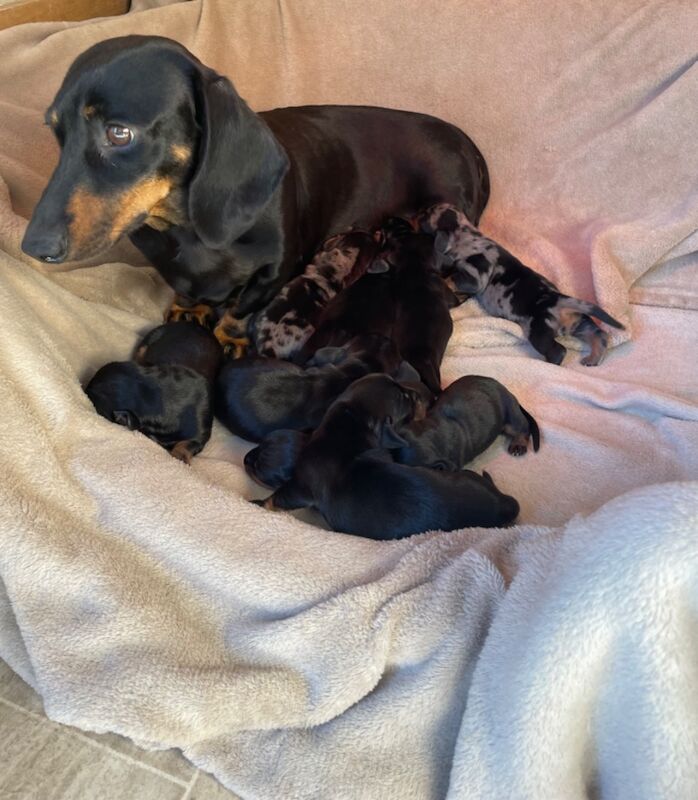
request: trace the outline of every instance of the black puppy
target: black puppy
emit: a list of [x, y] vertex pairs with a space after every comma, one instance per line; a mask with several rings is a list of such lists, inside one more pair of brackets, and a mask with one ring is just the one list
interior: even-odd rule
[[226, 361], [218, 376], [215, 394], [215, 414], [233, 433], [253, 442], [259, 442], [270, 433], [279, 429], [308, 430], [317, 426], [332, 401], [354, 381], [371, 372], [394, 372], [400, 368], [400, 357], [393, 343], [383, 337], [371, 335], [353, 338], [340, 352], [335, 348], [324, 349], [317, 353], [312, 363], [304, 368], [286, 361], [253, 357]]
[[606, 351], [609, 336], [592, 320], [594, 316], [612, 327], [624, 329], [623, 325], [598, 306], [560, 293], [554, 284], [524, 265], [506, 250], [480, 233], [470, 222], [463, 212], [451, 205], [443, 203], [430, 208], [418, 217], [422, 229], [435, 235], [435, 249], [442, 274], [452, 280], [457, 290], [465, 295], [475, 295], [484, 309], [494, 316], [509, 319], [519, 324], [535, 349], [551, 363], [561, 364], [566, 352], [565, 348], [555, 340], [556, 336], [566, 334], [578, 337], [589, 345], [590, 353], [580, 361], [586, 366], [599, 365]]
[[248, 451], [244, 458], [244, 466], [247, 472], [254, 480], [262, 485], [271, 489], [276, 489], [280, 487], [291, 479], [295, 465], [303, 449], [309, 438], [309, 434], [305, 432], [292, 430], [278, 430], [269, 434], [255, 447]]
[[213, 334], [193, 322], [177, 322], [161, 326], [148, 333], [136, 349], [133, 362], [111, 362], [101, 368], [84, 389], [99, 414], [112, 421], [142, 433], [157, 442], [177, 458], [187, 463], [202, 450], [210, 436], [213, 417], [212, 404], [212, 383], [222, 358], [221, 347]]
[[432, 393], [437, 394], [441, 391], [440, 365], [453, 329], [450, 310], [458, 301], [437, 272], [433, 238], [427, 234], [415, 232], [407, 221], [399, 218], [392, 218], [385, 223], [382, 229], [385, 240], [380, 256], [390, 265], [396, 312], [392, 335], [404, 359], [414, 366], [424, 383]]
[[383, 241], [381, 251], [369, 272], [348, 288], [339, 293], [328, 305], [313, 334], [300, 352], [300, 360], [309, 357], [318, 347], [342, 345], [352, 337], [364, 333], [376, 333], [392, 339], [405, 360], [414, 366], [422, 380], [433, 394], [440, 392], [440, 364], [453, 327], [449, 309], [459, 302], [435, 270], [433, 239], [425, 234], [415, 233], [407, 221], [394, 217], [385, 223], [381, 231]]
[[156, 327], [145, 336], [136, 348], [133, 358], [138, 363], [144, 365], [177, 365], [187, 367], [201, 374], [209, 383], [213, 383], [223, 360], [223, 351], [218, 341], [208, 330], [193, 322], [170, 322]]
[[528, 441], [532, 437], [534, 451], [539, 449], [540, 436], [538, 425], [532, 416], [520, 406], [514, 395], [493, 378], [478, 376], [465, 376], [457, 380], [445, 389], [423, 420], [413, 421], [401, 434], [408, 444], [392, 452], [396, 461], [403, 464], [420, 465], [443, 470], [459, 470], [481, 453], [502, 433], [511, 439], [508, 450], [512, 455], [519, 456], [527, 453]]
[[299, 455], [291, 480], [258, 504], [274, 511], [311, 506], [319, 510], [334, 530], [377, 539], [395, 539], [430, 530], [451, 530], [469, 526], [500, 526], [509, 524], [518, 516], [519, 506], [515, 499], [500, 493], [488, 475], [480, 476], [470, 471], [444, 472], [394, 463], [388, 451], [405, 446], [406, 442], [398, 432], [415, 417], [419, 402], [418, 396], [386, 375], [369, 375], [352, 384], [333, 404]]

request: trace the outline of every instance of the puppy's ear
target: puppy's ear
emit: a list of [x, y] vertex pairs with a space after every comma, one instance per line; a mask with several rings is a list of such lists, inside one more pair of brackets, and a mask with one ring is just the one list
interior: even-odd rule
[[421, 378], [417, 370], [407, 361], [403, 360], [400, 364], [397, 370], [393, 375], [393, 378], [400, 383], [420, 383]]
[[196, 233], [207, 247], [219, 249], [238, 238], [252, 226], [271, 198], [288, 168], [287, 156], [266, 124], [247, 105], [227, 79], [210, 70], [200, 69], [197, 79], [197, 114], [201, 128], [201, 134], [196, 170], [189, 186], [189, 214]]
[[318, 349], [312, 357], [307, 361], [305, 366], [318, 367], [323, 367], [329, 365], [338, 365], [347, 359], [348, 355], [346, 347], [336, 347], [329, 346]]
[[130, 430], [140, 430], [140, 422], [137, 416], [131, 410], [114, 410], [112, 413], [112, 419], [115, 423], [126, 427]]
[[408, 446], [408, 442], [398, 434], [396, 432], [393, 427], [393, 421], [391, 417], [386, 417], [381, 427], [380, 446], [385, 449], [395, 449]]

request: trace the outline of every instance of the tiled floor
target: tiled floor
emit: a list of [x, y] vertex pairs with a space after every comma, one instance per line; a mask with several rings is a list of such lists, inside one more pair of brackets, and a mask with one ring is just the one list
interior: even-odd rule
[[49, 721], [44, 714], [40, 697], [0, 660], [0, 797], [4, 800], [239, 800], [237, 796], [223, 787], [209, 775], [195, 768], [176, 750], [150, 752], [142, 750], [126, 739], [113, 734], [101, 735], [88, 733]]

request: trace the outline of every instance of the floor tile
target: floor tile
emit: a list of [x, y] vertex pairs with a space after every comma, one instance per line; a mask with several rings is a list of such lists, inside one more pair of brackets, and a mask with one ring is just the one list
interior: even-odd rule
[[[140, 748], [127, 738], [113, 734], [96, 734], [83, 731], [79, 732], [102, 745], [142, 763], [154, 767], [187, 784], [194, 774], [195, 768], [184, 758], [179, 750], [173, 749], [158, 751], [150, 751]], [[43, 715], [43, 704], [40, 696], [9, 668], [7, 664], [0, 660], [0, 697], [35, 713]]]
[[239, 796], [227, 789], [209, 774], [199, 770], [196, 780], [187, 800], [241, 800]]
[[18, 709], [13, 708], [0, 701], [0, 751], [4, 755], [0, 764], [0, 796], [6, 800], [131, 800], [180, 800], [184, 793], [182, 785], [96, 745], [83, 737], [74, 734], [69, 728], [57, 725]]

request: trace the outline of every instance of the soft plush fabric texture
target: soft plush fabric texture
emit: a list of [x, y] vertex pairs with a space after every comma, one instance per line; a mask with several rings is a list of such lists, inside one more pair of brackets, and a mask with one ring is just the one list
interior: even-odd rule
[[[119, 732], [151, 747], [175, 746], [247, 800], [574, 799], [584, 797], [687, 800], [698, 796], [698, 352], [696, 67], [698, 11], [692, 2], [548, 2], [337, 3], [333, 0], [194, 0], [184, 3], [140, 2], [124, 17], [78, 23], [35, 23], [0, 33], [0, 293], [1, 303], [0, 655], [42, 695], [50, 718], [90, 730]], [[245, 501], [259, 494], [240, 466], [247, 445], [217, 426], [205, 452], [186, 468], [149, 440], [99, 419], [80, 387], [104, 362], [128, 357], [137, 337], [160, 320], [172, 294], [126, 243], [91, 265], [57, 269], [30, 262], [19, 249], [24, 226], [56, 160], [57, 148], [41, 117], [74, 57], [95, 41], [128, 33], [171, 35], [232, 80], [255, 109], [314, 102], [379, 104], [437, 114], [461, 126], [483, 150], [494, 186], [481, 228], [569, 293], [598, 302], [628, 325], [601, 367], [583, 368], [574, 349], [561, 368], [541, 362], [514, 324], [486, 317], [472, 300], [454, 312], [455, 332], [442, 368], [446, 383], [463, 374], [490, 374], [511, 389], [542, 426], [541, 451], [516, 460], [498, 443], [476, 462], [521, 503], [521, 524], [504, 531], [465, 530], [381, 544], [327, 531], [310, 515], [271, 514]]]

